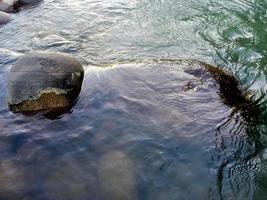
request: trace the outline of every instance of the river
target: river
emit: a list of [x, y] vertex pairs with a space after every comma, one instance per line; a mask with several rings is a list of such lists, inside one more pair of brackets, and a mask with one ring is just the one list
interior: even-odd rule
[[[266, 102], [267, 52], [267, 2], [259, 0], [93, 0], [44, 0], [40, 5], [24, 9], [12, 15], [12, 22], [0, 27], [0, 199], [69, 200], [113, 200], [125, 199], [133, 200], [232, 199], [250, 199], [265, 200], [267, 195], [267, 106]], [[26, 116], [9, 112], [6, 101], [7, 76], [10, 68], [18, 56], [34, 50], [63, 52], [75, 56], [84, 66], [86, 73], [80, 98], [71, 111], [55, 119], [49, 119], [39, 115]], [[173, 77], [173, 68], [167, 71], [157, 70], [152, 73], [133, 68], [126, 73], [123, 69], [117, 74], [108, 68], [119, 63], [136, 63], [154, 60], [176, 60], [178, 59], [190, 59], [203, 61], [229, 71], [240, 80], [241, 87], [250, 94], [257, 109], [249, 115], [237, 112], [222, 103], [214, 104], [203, 100], [193, 104], [189, 98], [184, 98], [173, 89], [176, 83]], [[154, 88], [146, 84], [145, 80], [153, 80]]]

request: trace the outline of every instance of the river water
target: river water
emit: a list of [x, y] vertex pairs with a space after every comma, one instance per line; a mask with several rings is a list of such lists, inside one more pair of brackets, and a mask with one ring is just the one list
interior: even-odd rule
[[[192, 199], [267, 199], [267, 140], [266, 113], [267, 37], [267, 2], [260, 0], [92, 0], [46, 0], [37, 6], [24, 9], [12, 15], [12, 22], [0, 27], [0, 199], [47, 200], [121, 200], [169, 200]], [[78, 58], [85, 68], [86, 73], [80, 98], [71, 111], [55, 119], [49, 119], [42, 116], [26, 116], [9, 112], [6, 102], [7, 73], [18, 56], [34, 50], [53, 51], [69, 53]], [[223, 104], [218, 96], [211, 94], [212, 99], [187, 95], [176, 90], [177, 76], [173, 67], [152, 70], [146, 65], [135, 66], [124, 64], [118, 70], [108, 67], [117, 63], [138, 63], [154, 59], [161, 60], [193, 59], [203, 61], [230, 71], [240, 80], [242, 88], [250, 93], [257, 108], [253, 114], [246, 115]]]

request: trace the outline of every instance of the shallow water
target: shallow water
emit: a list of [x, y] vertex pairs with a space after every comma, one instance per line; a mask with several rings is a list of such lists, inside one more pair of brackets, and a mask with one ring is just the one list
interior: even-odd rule
[[[16, 199], [52, 200], [117, 199], [164, 200], [197, 199], [266, 199], [267, 189], [267, 152], [266, 105], [265, 101], [266, 85], [266, 17], [267, 2], [259, 0], [180, 0], [59, 0], [46, 0], [38, 6], [26, 9], [12, 15], [13, 21], [0, 28], [0, 200]], [[70, 53], [79, 59], [83, 64], [86, 74], [80, 98], [71, 111], [53, 120], [38, 115], [29, 117], [9, 112], [6, 103], [6, 88], [8, 71], [18, 56], [32, 50], [56, 51]], [[178, 87], [185, 76], [179, 75], [174, 67], [168, 68], [151, 65], [148, 70], [146, 65], [137, 66], [109, 67], [119, 62], [128, 63], [163, 59], [176, 60], [181, 58], [201, 60], [229, 70], [240, 79], [242, 87], [252, 94], [256, 107], [260, 109], [247, 115], [225, 105], [216, 93], [208, 93], [202, 96], [181, 92]]]

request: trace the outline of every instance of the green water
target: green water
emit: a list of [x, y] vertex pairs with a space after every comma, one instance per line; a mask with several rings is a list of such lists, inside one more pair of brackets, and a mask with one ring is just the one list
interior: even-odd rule
[[[267, 2], [259, 0], [95, 0], [44, 0], [40, 5], [22, 10], [12, 16], [12, 21], [0, 28], [0, 200], [18, 199], [51, 200], [103, 200], [110, 199], [108, 188], [112, 184], [112, 189], [122, 195], [128, 194], [129, 199], [153, 200], [208, 199], [254, 199], [265, 200], [267, 196], [267, 106], [266, 102], [267, 50]], [[54, 51], [69, 53], [78, 58], [86, 70], [85, 80], [80, 98], [71, 113], [66, 114], [55, 120], [46, 119], [41, 116], [27, 117], [9, 112], [6, 103], [6, 88], [8, 71], [18, 56], [33, 50]], [[109, 71], [108, 66], [121, 62], [126, 63], [154, 60], [165, 59], [171, 60], [184, 59], [200, 60], [230, 71], [240, 80], [242, 88], [251, 95], [258, 109], [254, 114], [243, 117], [242, 113], [235, 112], [221, 103], [204, 100], [197, 103], [191, 102], [191, 96], [184, 96], [175, 90], [177, 75], [173, 70], [166, 68], [149, 71], [131, 67], [127, 70]], [[108, 167], [114, 175], [121, 174], [128, 179], [110, 184], [109, 180], [114, 178], [105, 167], [114, 162], [118, 164]], [[121, 185], [118, 190], [116, 184]]]

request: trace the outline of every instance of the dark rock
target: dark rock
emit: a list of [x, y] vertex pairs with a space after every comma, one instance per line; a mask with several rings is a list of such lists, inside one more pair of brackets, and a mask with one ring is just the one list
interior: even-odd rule
[[0, 11], [9, 12], [13, 12], [15, 11], [18, 4], [18, 0], [0, 0]]
[[71, 106], [75, 101], [79, 95], [84, 75], [84, 71], [80, 63], [74, 58], [64, 54], [56, 53], [50, 53], [39, 52], [26, 55], [19, 58], [11, 69], [8, 82], [8, 101], [10, 109], [14, 112], [22, 112], [22, 113], [43, 111], [46, 112], [52, 112], [61, 109], [65, 109]]
[[10, 13], [19, 11], [23, 6], [33, 6], [38, 4], [43, 0], [0, 0], [0, 11], [2, 11]]
[[4, 12], [0, 11], [0, 25], [8, 23], [11, 19], [11, 16], [8, 14]]

